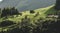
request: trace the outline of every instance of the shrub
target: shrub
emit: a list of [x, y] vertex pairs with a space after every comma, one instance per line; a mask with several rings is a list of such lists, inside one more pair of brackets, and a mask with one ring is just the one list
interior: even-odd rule
[[34, 10], [30, 10], [30, 13], [35, 13]]
[[19, 13], [19, 15], [22, 15], [22, 13]]
[[40, 14], [39, 13], [38, 11], [34, 17], [36, 17]]
[[4, 27], [9, 26], [15, 24], [17, 24], [12, 21], [7, 20], [5, 21], [0, 22], [0, 27]]
[[20, 30], [17, 26], [17, 28], [13, 28], [13, 29], [8, 31], [8, 33], [22, 33], [21, 28]]

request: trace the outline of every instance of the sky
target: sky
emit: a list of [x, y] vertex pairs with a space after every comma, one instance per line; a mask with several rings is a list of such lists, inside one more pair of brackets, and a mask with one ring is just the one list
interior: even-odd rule
[[2, 1], [4, 0], [0, 0], [0, 2]]

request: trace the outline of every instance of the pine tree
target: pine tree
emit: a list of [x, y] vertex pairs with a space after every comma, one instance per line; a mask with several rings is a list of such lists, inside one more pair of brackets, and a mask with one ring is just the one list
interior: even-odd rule
[[60, 10], [60, 0], [56, 0], [55, 8], [56, 10]]
[[13, 15], [18, 15], [19, 13], [17, 9], [14, 8], [16, 7], [8, 8], [9, 7], [5, 8], [2, 10], [1, 17], [5, 17]]
[[1, 7], [0, 9], [0, 18], [1, 16]]

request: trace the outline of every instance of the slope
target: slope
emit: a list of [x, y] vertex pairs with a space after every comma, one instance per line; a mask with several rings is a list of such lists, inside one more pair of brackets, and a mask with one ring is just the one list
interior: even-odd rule
[[[33, 24], [33, 26], [37, 26], [35, 25], [36, 22], [33, 21], [37, 21], [37, 20], [42, 18], [44, 21], [49, 19], [46, 18], [48, 14], [56, 14], [56, 12], [58, 11], [54, 10], [54, 5], [45, 8], [36, 9], [36, 10], [34, 10], [34, 13], [30, 13], [30, 11], [25, 11], [20, 13], [22, 13], [22, 15], [13, 15], [13, 16], [9, 16], [7, 18], [4, 17], [3, 18], [0, 18], [0, 23], [6, 20], [13, 21], [14, 23], [16, 23], [15, 25], [12, 25], [13, 27], [10, 26], [7, 26], [7, 27], [3, 27], [4, 28], [3, 30], [6, 31], [11, 28], [11, 29], [13, 29], [19, 26], [19, 23], [21, 23], [23, 19], [23, 21], [27, 21], [28, 20], [29, 21], [29, 23], [32, 23]], [[0, 27], [0, 31], [2, 30], [2, 27]], [[53, 20], [53, 18], [51, 20]], [[28, 19], [27, 19], [28, 18]], [[15, 26], [15, 27], [14, 26]], [[9, 28], [10, 27], [10, 28]], [[14, 27], [14, 28], [13, 27]]]
[[30, 10], [40, 8], [49, 6], [55, 3], [56, 0], [3, 0], [0, 4], [0, 8], [9, 7], [13, 7], [13, 6], [17, 8], [18, 8], [18, 10], [22, 11], [26, 10]]

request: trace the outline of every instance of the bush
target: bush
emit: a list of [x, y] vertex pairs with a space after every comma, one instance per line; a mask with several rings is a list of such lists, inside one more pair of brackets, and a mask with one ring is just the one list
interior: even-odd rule
[[15, 24], [17, 24], [12, 21], [7, 20], [5, 21], [0, 22], [0, 27], [4, 27], [9, 26]]
[[30, 13], [35, 13], [34, 10], [30, 10]]
[[39, 13], [38, 11], [34, 17], [36, 17], [40, 14]]
[[41, 29], [42, 33], [54, 33], [52, 32], [57, 33], [59, 32], [60, 33], [60, 28], [59, 24], [60, 26], [60, 21], [45, 21], [42, 25], [42, 31]]
[[13, 29], [8, 31], [8, 33], [21, 33], [21, 28], [20, 30], [17, 26], [17, 28], [13, 28]]
[[18, 14], [22, 16], [22, 13], [20, 13]]

